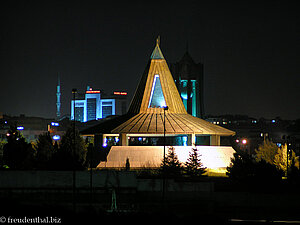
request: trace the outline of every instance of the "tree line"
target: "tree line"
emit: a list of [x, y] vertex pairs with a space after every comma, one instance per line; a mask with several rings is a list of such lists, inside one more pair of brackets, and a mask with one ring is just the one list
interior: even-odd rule
[[2, 144], [3, 153], [1, 165], [1, 169], [24, 170], [29, 170], [33, 169], [44, 170], [73, 170], [71, 169], [82, 170], [91, 166], [91, 162], [88, 157], [94, 152], [94, 156], [96, 156], [95, 149], [92, 144], [85, 143], [84, 139], [80, 135], [78, 130], [71, 128], [70, 127], [62, 137], [60, 144], [53, 142], [49, 132], [44, 133], [39, 135], [36, 143], [27, 143], [25, 139], [19, 131], [13, 126], [7, 131], [7, 142]]
[[300, 181], [299, 158], [292, 149], [290, 149], [288, 144], [285, 144], [279, 147], [274, 143], [267, 139], [255, 150], [255, 154], [251, 155], [245, 151], [237, 149], [234, 156], [231, 160], [231, 165], [227, 169], [227, 174], [232, 180], [237, 181], [241, 183], [247, 184], [251, 184], [272, 185], [277, 184], [282, 181], [283, 178], [287, 179], [292, 182], [296, 182], [299, 183]]
[[[25, 139], [16, 127], [11, 127], [7, 133], [7, 142], [1, 142], [0, 146], [3, 150], [2, 160], [0, 159], [0, 169], [25, 170], [29, 170], [33, 169], [42, 170], [83, 170], [89, 168], [94, 168], [99, 164], [100, 160], [105, 160], [106, 152], [102, 149], [97, 149], [90, 143], [86, 143], [77, 130], [70, 127], [62, 137], [60, 144], [53, 142], [49, 132], [39, 135], [37, 142], [33, 143], [27, 143]], [[288, 144], [280, 147], [266, 139], [256, 150], [254, 155], [250, 155], [245, 151], [237, 149], [231, 161], [231, 165], [227, 169], [227, 176], [233, 180], [245, 182], [271, 182], [281, 180], [284, 176], [292, 178], [300, 177], [299, 164], [299, 157], [296, 156], [295, 152], [288, 148]], [[191, 177], [198, 177], [205, 174], [207, 170], [203, 165], [201, 161], [201, 156], [195, 146], [189, 154], [189, 157], [185, 163], [179, 161], [175, 151], [174, 147], [169, 147], [166, 156], [162, 161], [158, 172], [169, 177], [178, 177], [187, 175]], [[126, 168], [130, 170], [130, 161], [126, 162]]]
[[[22, 170], [30, 170], [34, 169], [41, 170], [83, 170], [91, 167], [94, 168], [98, 165], [100, 161], [105, 159], [106, 153], [103, 149], [97, 149], [90, 143], [86, 143], [79, 133], [79, 131], [70, 127], [62, 137], [60, 144], [52, 141], [49, 131], [39, 135], [37, 141], [34, 143], [27, 143], [25, 139], [17, 128], [13, 126], [7, 131], [7, 143], [2, 142], [3, 156], [1, 161], [1, 169]], [[206, 171], [201, 162], [201, 156], [198, 152], [197, 148], [193, 148], [189, 154], [189, 158], [185, 163], [181, 163], [176, 155], [174, 147], [169, 147], [166, 156], [163, 160], [159, 169], [160, 174], [164, 173], [167, 177], [174, 177], [183, 175], [187, 175], [195, 177], [203, 175]], [[130, 169], [129, 159], [126, 164], [126, 168]]]

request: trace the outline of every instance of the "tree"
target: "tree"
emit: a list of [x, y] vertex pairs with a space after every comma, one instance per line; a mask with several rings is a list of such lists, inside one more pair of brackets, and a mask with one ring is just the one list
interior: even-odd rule
[[181, 162], [179, 161], [177, 156], [175, 152], [175, 148], [173, 147], [169, 147], [168, 150], [168, 154], [166, 155], [165, 160], [163, 159], [161, 164], [161, 168], [163, 173], [168, 176], [178, 176], [182, 174], [183, 168]]
[[4, 145], [8, 142], [2, 139], [0, 139], [0, 161], [2, 165], [3, 156], [4, 146]]
[[255, 150], [256, 154], [256, 159], [258, 162], [262, 160], [263, 160], [270, 164], [274, 164], [275, 162], [275, 157], [278, 153], [278, 146], [272, 142], [267, 139], [265, 140], [264, 140], [263, 144], [258, 147], [258, 150]]
[[3, 163], [7, 165], [9, 168], [14, 169], [32, 169], [33, 167], [34, 158], [35, 152], [30, 143], [27, 143], [25, 139], [17, 129], [16, 126], [12, 126], [8, 131], [7, 136], [7, 142], [4, 146], [3, 151]]
[[52, 139], [49, 132], [45, 132], [47, 133], [41, 134], [39, 135], [37, 143], [36, 154], [36, 165], [37, 169], [49, 169], [51, 166], [51, 160], [55, 151], [55, 150]]
[[92, 168], [96, 168], [99, 164], [101, 160], [101, 152], [100, 147], [97, 147], [92, 144], [93, 143], [88, 143], [86, 158], [86, 161], [89, 167]]
[[63, 136], [61, 142], [60, 147], [54, 157], [55, 159], [55, 169], [66, 170], [70, 170], [74, 169], [79, 170], [85, 168], [87, 149], [84, 141], [77, 130], [76, 129], [74, 134], [74, 130], [71, 126]]
[[[279, 169], [285, 172], [287, 172], [287, 169], [291, 169], [293, 167], [299, 168], [299, 161], [294, 151], [290, 150], [289, 149], [289, 153], [287, 149], [287, 143], [279, 148], [278, 149], [277, 155], [275, 157], [274, 163], [277, 167]], [[287, 164], [288, 162], [288, 166], [287, 168]]]
[[[290, 150], [289, 149], [289, 153], [288, 153], [286, 144], [280, 147], [280, 148], [274, 143], [268, 140], [265, 140], [263, 144], [259, 146], [258, 150], [256, 150], [256, 159], [258, 162], [262, 160], [263, 160], [272, 165], [274, 165], [280, 170], [284, 172], [286, 172], [288, 168], [290, 168], [293, 166], [299, 167], [299, 162], [294, 151]], [[288, 166], [287, 168], [287, 161], [288, 162]], [[288, 161], [287, 159], [288, 156]]]
[[188, 175], [193, 176], [199, 176], [205, 173], [206, 171], [206, 167], [203, 167], [203, 165], [201, 162], [200, 156], [196, 147], [194, 148], [192, 148], [192, 152], [189, 153], [189, 157], [185, 163], [185, 170]]
[[281, 182], [282, 171], [277, 168], [274, 164], [267, 163], [263, 158], [259, 161], [254, 159], [248, 154], [238, 149], [231, 160], [231, 166], [227, 168], [227, 174], [231, 179], [251, 186], [254, 185], [258, 185], [259, 188], [265, 187], [269, 187], [275, 183]]
[[9, 167], [6, 165], [4, 165], [3, 158], [4, 147], [7, 142], [6, 140], [2, 140], [1, 138], [0, 143], [0, 170], [3, 169], [5, 169]]
[[234, 154], [234, 156], [231, 160], [231, 164], [228, 168], [227, 166], [227, 171], [226, 175], [228, 175], [231, 179], [240, 181], [244, 181], [248, 179], [254, 175], [254, 170], [255, 164], [254, 166], [255, 161], [250, 157], [250, 155], [241, 150], [237, 150]]

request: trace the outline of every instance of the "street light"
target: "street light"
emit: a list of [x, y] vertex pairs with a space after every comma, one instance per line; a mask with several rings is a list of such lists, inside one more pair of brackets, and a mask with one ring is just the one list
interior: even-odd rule
[[165, 168], [165, 151], [166, 139], [165, 135], [166, 131], [165, 126], [165, 111], [168, 110], [168, 106], [164, 106], [166, 107], [163, 107], [164, 117], [164, 149], [163, 156], [164, 154], [163, 158], [164, 156], [163, 160], [164, 166]]
[[248, 140], [244, 138], [244, 140], [243, 138], [241, 142], [244, 150], [248, 150], [248, 154], [250, 155], [250, 147], [249, 150], [247, 147], [246, 149], [248, 142]]
[[283, 135], [282, 139], [285, 141], [287, 148], [286, 154], [287, 158], [287, 163], [286, 161], [287, 165], [286, 173], [286, 177], [288, 180], [288, 170], [289, 156], [289, 152], [290, 148], [289, 150], [291, 144], [290, 141], [290, 136]]
[[163, 122], [164, 126], [164, 142], [163, 157], [163, 203], [164, 205], [165, 197], [165, 185], [166, 187], [165, 180], [165, 153], [166, 139], [165, 135], [166, 131], [165, 126], [165, 111], [168, 110], [168, 106], [164, 106], [163, 108], [164, 116], [164, 122], [163, 120], [164, 124]]

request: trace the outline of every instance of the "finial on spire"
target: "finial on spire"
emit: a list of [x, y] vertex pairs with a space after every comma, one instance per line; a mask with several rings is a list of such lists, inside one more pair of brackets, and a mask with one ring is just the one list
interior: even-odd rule
[[152, 53], [151, 58], [152, 59], [164, 59], [164, 58], [159, 46], [160, 44], [160, 36], [158, 36], [156, 40], [156, 45]]
[[156, 45], [158, 45], [159, 47], [160, 43], [160, 36], [159, 34], [156, 40]]

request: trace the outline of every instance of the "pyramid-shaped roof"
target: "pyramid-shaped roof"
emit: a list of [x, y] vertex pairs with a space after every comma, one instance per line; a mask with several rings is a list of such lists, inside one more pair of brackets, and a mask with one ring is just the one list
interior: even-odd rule
[[[158, 134], [164, 133], [163, 128], [164, 112], [166, 119], [165, 124], [166, 134], [194, 134], [217, 135], [233, 135], [236, 133], [222, 127], [212, 124], [206, 121], [188, 114], [185, 108], [176, 86], [172, 75], [160, 49], [159, 45], [159, 41], [157, 41], [156, 45], [140, 81], [130, 105], [128, 113], [134, 116], [111, 131], [113, 133]], [[168, 106], [168, 110], [163, 111], [165, 106]]]
[[[159, 46], [159, 42], [157, 42], [153, 52], [143, 75], [137, 88], [129, 109], [129, 113], [142, 113], [163, 112], [163, 107], [167, 105], [168, 107], [168, 112], [173, 113], [187, 113], [180, 96], [168, 66], [164, 58]], [[151, 104], [154, 100], [163, 102], [166, 104]]]
[[161, 51], [159, 45], [159, 43], [158, 40], [155, 48], [152, 53], [150, 58], [153, 59], [164, 59], [164, 57]]

